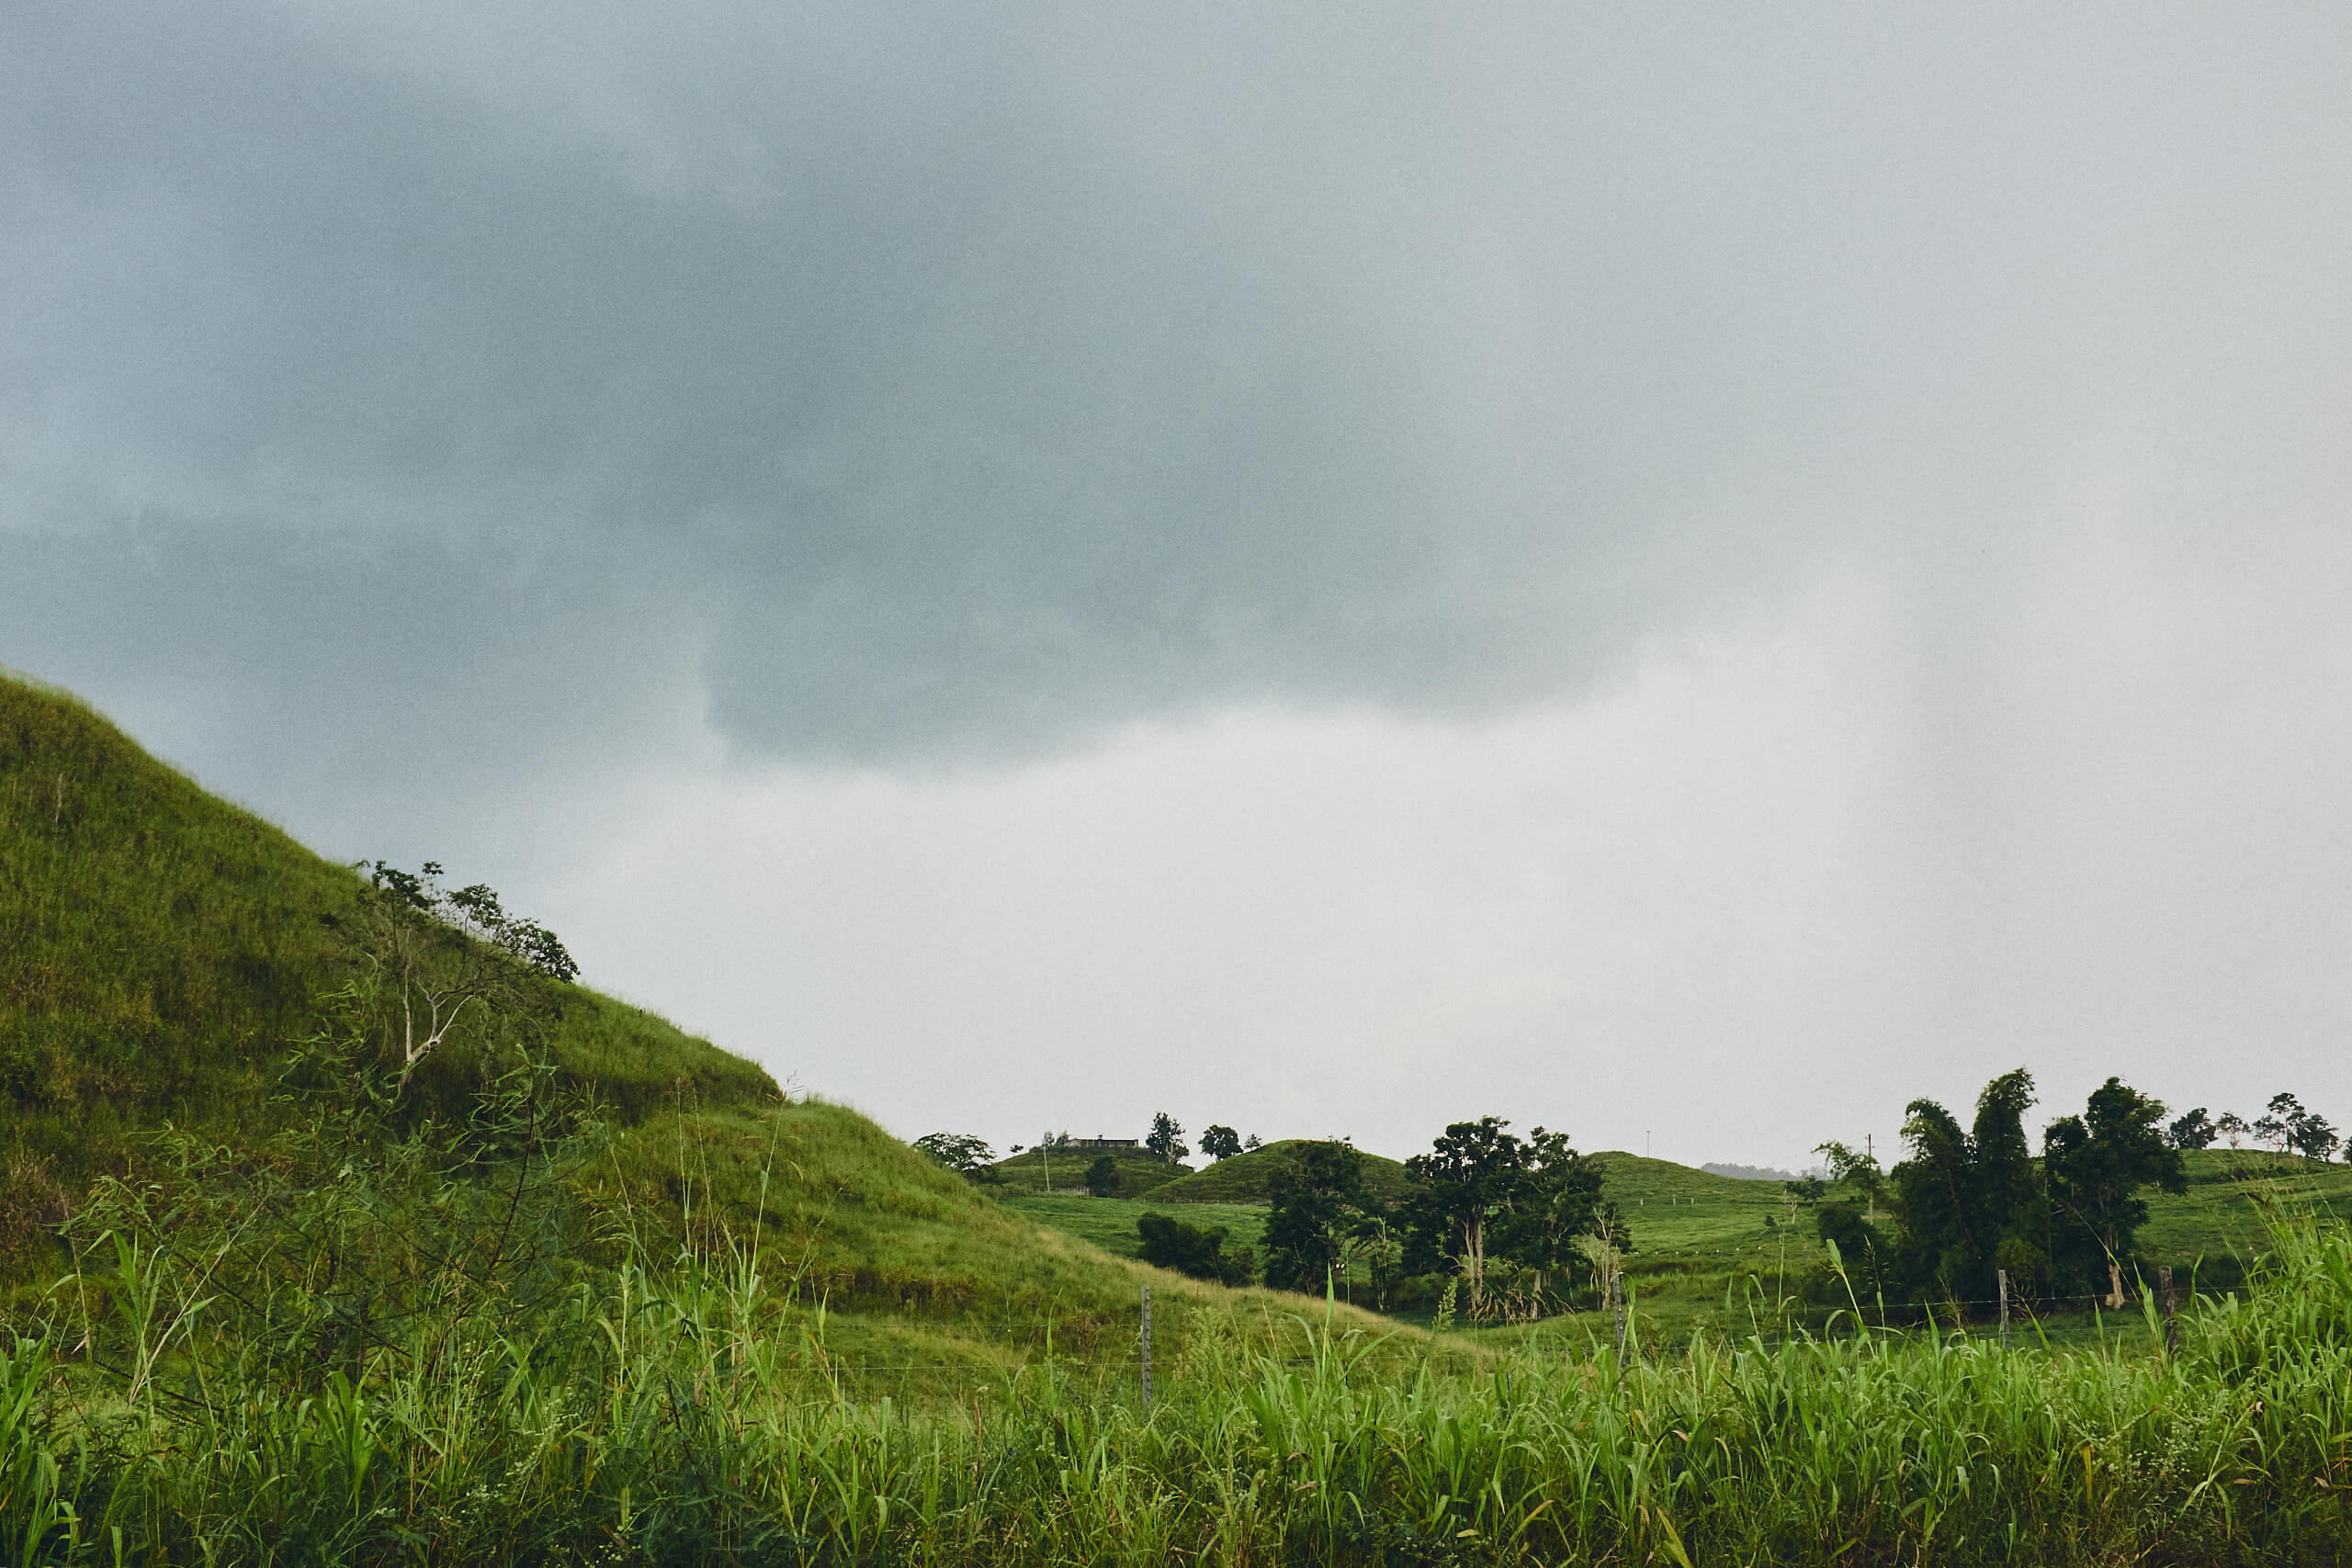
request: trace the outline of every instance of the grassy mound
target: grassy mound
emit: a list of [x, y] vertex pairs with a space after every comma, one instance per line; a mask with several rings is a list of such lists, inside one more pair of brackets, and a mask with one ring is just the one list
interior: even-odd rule
[[[353, 958], [340, 926], [361, 887], [356, 874], [319, 857], [266, 821], [207, 794], [70, 695], [0, 676], [0, 1254], [20, 1252], [32, 1228], [58, 1213], [99, 1171], [120, 1171], [135, 1161], [138, 1132], [165, 1123], [232, 1132], [261, 1115], [288, 1044], [315, 1028], [318, 997], [349, 975]], [[564, 987], [547, 1043], [560, 1074], [631, 1119], [680, 1097], [707, 1104], [755, 1104], [777, 1098], [767, 1074], [649, 1013], [576, 987]]]
[[[207, 794], [70, 695], [0, 678], [0, 1281], [18, 1315], [42, 1310], [36, 1285], [56, 1278], [64, 1254], [52, 1232], [102, 1176], [156, 1178], [164, 1166], [151, 1135], [166, 1124], [232, 1151], [257, 1149], [302, 1108], [277, 1097], [290, 1044], [321, 1027], [321, 997], [351, 976], [358, 962], [345, 931], [361, 881], [261, 819]], [[790, 1303], [817, 1314], [819, 1355], [833, 1378], [914, 1392], [1052, 1354], [1114, 1367], [1132, 1358], [1139, 1287], [1155, 1284], [1160, 1343], [1177, 1351], [1206, 1323], [1267, 1322], [1295, 1307], [1178, 1280], [1035, 1225], [848, 1110], [815, 1101], [787, 1103], [765, 1073], [650, 1014], [576, 986], [556, 987], [544, 1037], [557, 1095], [592, 1098], [616, 1133], [585, 1183], [592, 1198], [628, 1218], [641, 1251], [656, 1262], [727, 1255], [756, 1237]], [[457, 1040], [424, 1065], [413, 1090], [453, 1115], [480, 1087], [485, 1063]], [[1122, 1158], [1123, 1188], [1136, 1191], [1182, 1171], [1142, 1153]], [[1083, 1165], [1055, 1162], [1056, 1186], [1082, 1179]]]
[[1154, 1192], [1191, 1175], [1191, 1167], [1167, 1162], [1154, 1153], [1140, 1148], [1124, 1149], [1058, 1148], [1049, 1151], [1032, 1148], [990, 1167], [989, 1184], [1007, 1194], [1046, 1193], [1084, 1196], [1086, 1170], [1099, 1158], [1111, 1157], [1119, 1178], [1114, 1196], [1125, 1200]]
[[[1272, 1172], [1292, 1157], [1292, 1153], [1308, 1140], [1282, 1140], [1218, 1162], [1152, 1190], [1154, 1201], [1223, 1203], [1268, 1203], [1268, 1181]], [[1383, 1198], [1393, 1201], [1403, 1194], [1409, 1181], [1402, 1163], [1366, 1152], [1363, 1157], [1363, 1172], [1367, 1187]]]

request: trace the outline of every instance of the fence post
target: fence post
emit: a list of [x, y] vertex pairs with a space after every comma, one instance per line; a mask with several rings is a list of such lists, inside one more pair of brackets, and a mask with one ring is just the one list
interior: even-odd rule
[[1621, 1271], [1612, 1258], [1611, 1264], [1610, 1283], [1614, 1310], [1616, 1358], [1622, 1370], [1625, 1349], [1626, 1335], [1626, 1306]]
[[2009, 1323], [2009, 1294], [2008, 1277], [2005, 1269], [1996, 1269], [1999, 1312], [1999, 1339], [2001, 1349], [2006, 1350], [2008, 1347]]
[[1151, 1375], [1151, 1321], [1149, 1287], [1147, 1283], [1141, 1289], [1141, 1383], [1143, 1403], [1148, 1411], [1153, 1398]]
[[2158, 1269], [2158, 1303], [2163, 1326], [2165, 1348], [2168, 1355], [2175, 1353], [2177, 1348], [2177, 1332], [2175, 1318], [2175, 1299], [2172, 1278], [2173, 1270], [2169, 1265], [2160, 1265]]

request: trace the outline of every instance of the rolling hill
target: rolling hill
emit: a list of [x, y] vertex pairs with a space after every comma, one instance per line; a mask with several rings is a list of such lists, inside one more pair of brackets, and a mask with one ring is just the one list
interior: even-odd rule
[[[320, 1027], [321, 998], [356, 972], [344, 921], [360, 896], [360, 878], [155, 760], [81, 701], [36, 682], [0, 676], [0, 1311], [36, 1314], [62, 1254], [53, 1230], [100, 1175], [140, 1176], [154, 1165], [153, 1134], [167, 1124], [232, 1148], [257, 1148], [288, 1113], [278, 1077], [291, 1043]], [[572, 984], [557, 987], [543, 1042], [559, 1089], [594, 1100], [616, 1133], [591, 1188], [635, 1225], [640, 1245], [697, 1269], [755, 1236], [796, 1316], [770, 1329], [835, 1387], [922, 1394], [1026, 1364], [1043, 1353], [1114, 1376], [1132, 1359], [1139, 1286], [1153, 1286], [1156, 1342], [1172, 1362], [1193, 1344], [1259, 1342], [1285, 1332], [1294, 1306], [1151, 1269], [1032, 1221], [919, 1155], [859, 1113], [814, 1099], [786, 1100], [765, 1072], [650, 1013]], [[482, 1065], [458, 1040], [419, 1071], [418, 1093], [461, 1100]]]
[[[1285, 1139], [1216, 1162], [1204, 1169], [1150, 1190], [1150, 1198], [1159, 1202], [1265, 1203], [1269, 1201], [1268, 1181], [1272, 1172], [1291, 1157], [1291, 1152], [1313, 1140]], [[1366, 1151], [1363, 1156], [1363, 1175], [1368, 1187], [1385, 1201], [1401, 1196], [1409, 1181], [1402, 1163]]]

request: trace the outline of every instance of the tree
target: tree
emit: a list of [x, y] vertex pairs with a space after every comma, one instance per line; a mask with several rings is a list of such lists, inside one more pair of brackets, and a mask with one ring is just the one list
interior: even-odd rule
[[1225, 1227], [1198, 1227], [1159, 1213], [1148, 1213], [1137, 1218], [1136, 1226], [1141, 1244], [1139, 1254], [1144, 1262], [1193, 1277], [1233, 1286], [1250, 1284], [1255, 1272], [1255, 1258], [1248, 1247], [1228, 1254], [1223, 1247], [1227, 1233]]
[[2295, 1117], [2290, 1125], [2288, 1142], [2294, 1150], [2309, 1158], [2324, 1162], [2329, 1159], [2342, 1140], [2328, 1120], [2314, 1111], [2303, 1111]]
[[480, 883], [451, 892], [441, 887], [442, 865], [427, 861], [414, 875], [379, 861], [373, 863], [352, 924], [356, 944], [398, 1005], [396, 1049], [401, 1059], [394, 1092], [404, 1089], [418, 1066], [444, 1044], [459, 1021], [529, 1006], [535, 987], [575, 980], [579, 968], [554, 933], [535, 921], [506, 912], [494, 890]]
[[1508, 1121], [1488, 1115], [1476, 1121], [1450, 1124], [1428, 1154], [1416, 1156], [1405, 1162], [1416, 1186], [1405, 1207], [1410, 1235], [1408, 1267], [1449, 1265], [1469, 1287], [1474, 1315], [1483, 1302], [1491, 1229], [1520, 1196], [1530, 1161], [1530, 1149], [1507, 1130]]
[[2186, 1191], [2185, 1166], [2179, 1151], [2167, 1144], [2158, 1129], [2165, 1107], [2112, 1077], [2091, 1094], [2083, 1115], [2059, 1118], [2044, 1130], [2044, 1161], [2053, 1220], [2052, 1253], [2062, 1268], [2076, 1281], [2095, 1279], [2103, 1263], [2111, 1303], [2120, 1304], [2120, 1269], [2149, 1212], [2138, 1191], [2151, 1185], [2176, 1195]]
[[1144, 1146], [1171, 1165], [1181, 1162], [1191, 1152], [1182, 1141], [1182, 1127], [1164, 1111], [1155, 1113]]
[[1834, 1140], [1816, 1146], [1815, 1152], [1822, 1156], [1833, 1189], [1815, 1207], [1815, 1230], [1824, 1242], [1835, 1246], [1851, 1287], [1874, 1294], [1883, 1288], [1886, 1265], [1891, 1250], [1885, 1237], [1870, 1223], [1885, 1181], [1873, 1157]]
[[1907, 1155], [1885, 1178], [1901, 1231], [1897, 1273], [1914, 1292], [1954, 1302], [1984, 1299], [1995, 1293], [1996, 1267], [2020, 1281], [2034, 1280], [2047, 1266], [2040, 1237], [2047, 1231], [2042, 1195], [2022, 1125], [2022, 1113], [2033, 1101], [2032, 1077], [2021, 1067], [1993, 1079], [1980, 1095], [1973, 1132], [1964, 1132], [1948, 1111], [1931, 1100], [1911, 1101], [1903, 1128]]
[[2199, 1107], [2173, 1120], [2167, 1131], [2174, 1147], [2184, 1150], [2199, 1150], [2209, 1147], [2221, 1131], [2209, 1116], [2206, 1108]]
[[1242, 1153], [1242, 1143], [1233, 1128], [1220, 1124], [1212, 1124], [1202, 1133], [1201, 1152], [1214, 1159], [1221, 1161]]
[[1244, 1151], [1256, 1151], [1264, 1146], [1261, 1139], [1253, 1133], [1246, 1137], [1243, 1144]]
[[2214, 1130], [2217, 1135], [2226, 1140], [2233, 1151], [2239, 1147], [2243, 1139], [2251, 1134], [2252, 1126], [2234, 1111], [2225, 1111], [2214, 1123]]
[[911, 1146], [944, 1168], [977, 1181], [995, 1159], [994, 1152], [987, 1142], [974, 1134], [938, 1132], [915, 1139]]
[[1614, 1205], [1603, 1197], [1603, 1162], [1577, 1154], [1565, 1134], [1536, 1127], [1525, 1143], [1519, 1179], [1499, 1232], [1498, 1254], [1532, 1272], [1532, 1295], [1540, 1303], [1545, 1296], [1548, 1276], [1555, 1276], [1562, 1287], [1574, 1288], [1594, 1269], [1587, 1240], [1607, 1231], [1622, 1251], [1632, 1247], [1628, 1230]]
[[1268, 1190], [1271, 1207], [1263, 1234], [1266, 1283], [1271, 1287], [1316, 1292], [1343, 1270], [1349, 1239], [1383, 1215], [1382, 1205], [1363, 1181], [1361, 1153], [1342, 1140], [1302, 1143], [1269, 1174]]
[[1119, 1184], [1119, 1174], [1115, 1161], [1108, 1155], [1097, 1157], [1088, 1168], [1084, 1179], [1086, 1190], [1091, 1197], [1108, 1198], [1116, 1196]]
[[1830, 1182], [1851, 1189], [1873, 1203], [1883, 1193], [1884, 1177], [1873, 1156], [1833, 1140], [1818, 1145], [1813, 1152], [1821, 1156]]

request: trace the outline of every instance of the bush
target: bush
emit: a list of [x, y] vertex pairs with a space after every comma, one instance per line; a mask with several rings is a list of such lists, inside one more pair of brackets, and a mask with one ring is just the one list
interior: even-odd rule
[[1226, 1228], [1194, 1226], [1164, 1215], [1148, 1213], [1138, 1218], [1137, 1230], [1142, 1242], [1140, 1256], [1145, 1262], [1200, 1279], [1234, 1286], [1251, 1283], [1256, 1271], [1254, 1255], [1247, 1247], [1228, 1254], [1225, 1249]]

